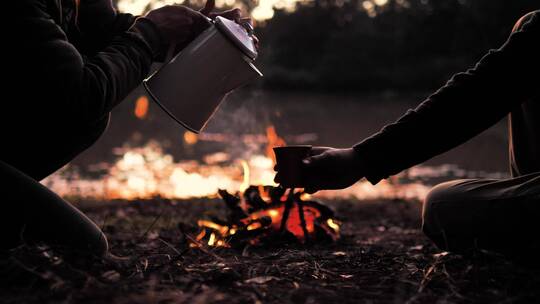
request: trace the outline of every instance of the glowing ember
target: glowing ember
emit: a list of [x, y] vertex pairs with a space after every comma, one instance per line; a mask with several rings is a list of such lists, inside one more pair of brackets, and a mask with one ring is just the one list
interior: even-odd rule
[[148, 111], [149, 103], [148, 98], [145, 96], [141, 96], [136, 100], [134, 113], [137, 118], [141, 119], [145, 119], [147, 115]]
[[338, 232], [339, 232], [340, 226], [332, 219], [328, 219], [327, 221], [327, 225], [331, 228]]
[[305, 201], [300, 198], [304, 197], [301, 191], [294, 194], [293, 190], [286, 190], [282, 188], [269, 186], [249, 186], [241, 197], [234, 196], [223, 190], [218, 191], [229, 210], [227, 220], [216, 219], [212, 221], [206, 220], [199, 220], [198, 225], [201, 229], [191, 246], [195, 247], [205, 244], [209, 246], [237, 247], [249, 244], [258, 244], [270, 241], [296, 241], [304, 244], [309, 241], [334, 240], [339, 239], [339, 222], [333, 216], [333, 211], [327, 207], [315, 201]]
[[197, 143], [198, 142], [198, 138], [197, 134], [194, 133], [189, 131], [186, 131], [184, 134], [183, 138], [185, 143], [189, 145], [193, 145]]

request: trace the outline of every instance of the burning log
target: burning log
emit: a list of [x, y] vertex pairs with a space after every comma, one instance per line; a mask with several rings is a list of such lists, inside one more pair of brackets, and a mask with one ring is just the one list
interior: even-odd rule
[[233, 195], [229, 194], [226, 190], [220, 189], [218, 193], [222, 199], [223, 199], [230, 211], [229, 214], [229, 222], [235, 223], [248, 216], [240, 206], [241, 199]]
[[228, 211], [227, 220], [214, 219], [210, 220], [199, 220], [198, 225], [201, 229], [196, 237], [196, 242], [192, 242], [191, 246], [195, 247], [205, 244], [210, 246], [233, 247], [240, 247], [250, 244], [262, 244], [270, 242], [295, 242], [303, 244], [318, 241], [336, 241], [339, 237], [339, 222], [335, 218], [332, 210], [318, 202], [310, 200], [308, 196], [301, 191], [287, 190], [281, 187], [265, 186], [251, 186], [239, 196], [233, 195], [224, 190], [219, 190], [219, 194], [222, 198]]

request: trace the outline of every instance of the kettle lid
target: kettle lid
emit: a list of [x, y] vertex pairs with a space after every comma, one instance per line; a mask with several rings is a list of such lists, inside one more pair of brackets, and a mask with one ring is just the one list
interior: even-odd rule
[[[228, 38], [246, 55], [253, 60], [257, 57], [257, 52], [253, 40], [252, 35], [245, 28], [234, 21], [224, 18], [218, 15], [215, 19], [215, 24], [219, 31], [221, 32]], [[248, 26], [252, 27], [250, 24]]]

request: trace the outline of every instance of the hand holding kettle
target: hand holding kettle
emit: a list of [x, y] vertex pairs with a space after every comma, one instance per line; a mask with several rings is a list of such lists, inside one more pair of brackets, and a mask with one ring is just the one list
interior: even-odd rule
[[169, 5], [150, 11], [145, 17], [154, 23], [160, 31], [165, 43], [164, 49], [169, 49], [171, 45], [176, 47], [175, 54], [181, 50], [198, 36], [211, 25], [208, 18], [214, 19], [219, 16], [238, 22], [241, 20], [241, 10], [237, 8], [222, 12], [217, 13], [213, 11], [215, 7], [215, 0], [208, 0], [204, 8], [199, 11], [194, 10], [185, 6], [177, 5]]

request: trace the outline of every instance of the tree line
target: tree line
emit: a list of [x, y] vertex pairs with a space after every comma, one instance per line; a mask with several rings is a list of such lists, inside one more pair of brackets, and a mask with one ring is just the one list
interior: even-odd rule
[[515, 22], [525, 13], [540, 8], [538, 0], [504, 1], [500, 0], [390, 0], [383, 6], [375, 6], [373, 12], [363, 9], [363, 0], [317, 0], [299, 6], [294, 13], [277, 10], [273, 18], [256, 30], [262, 41], [259, 63], [266, 76], [262, 85], [268, 88], [283, 89], [334, 90], [346, 91], [397, 90], [414, 90], [433, 89], [443, 84], [453, 74], [473, 66], [489, 49], [501, 46], [507, 38]]

